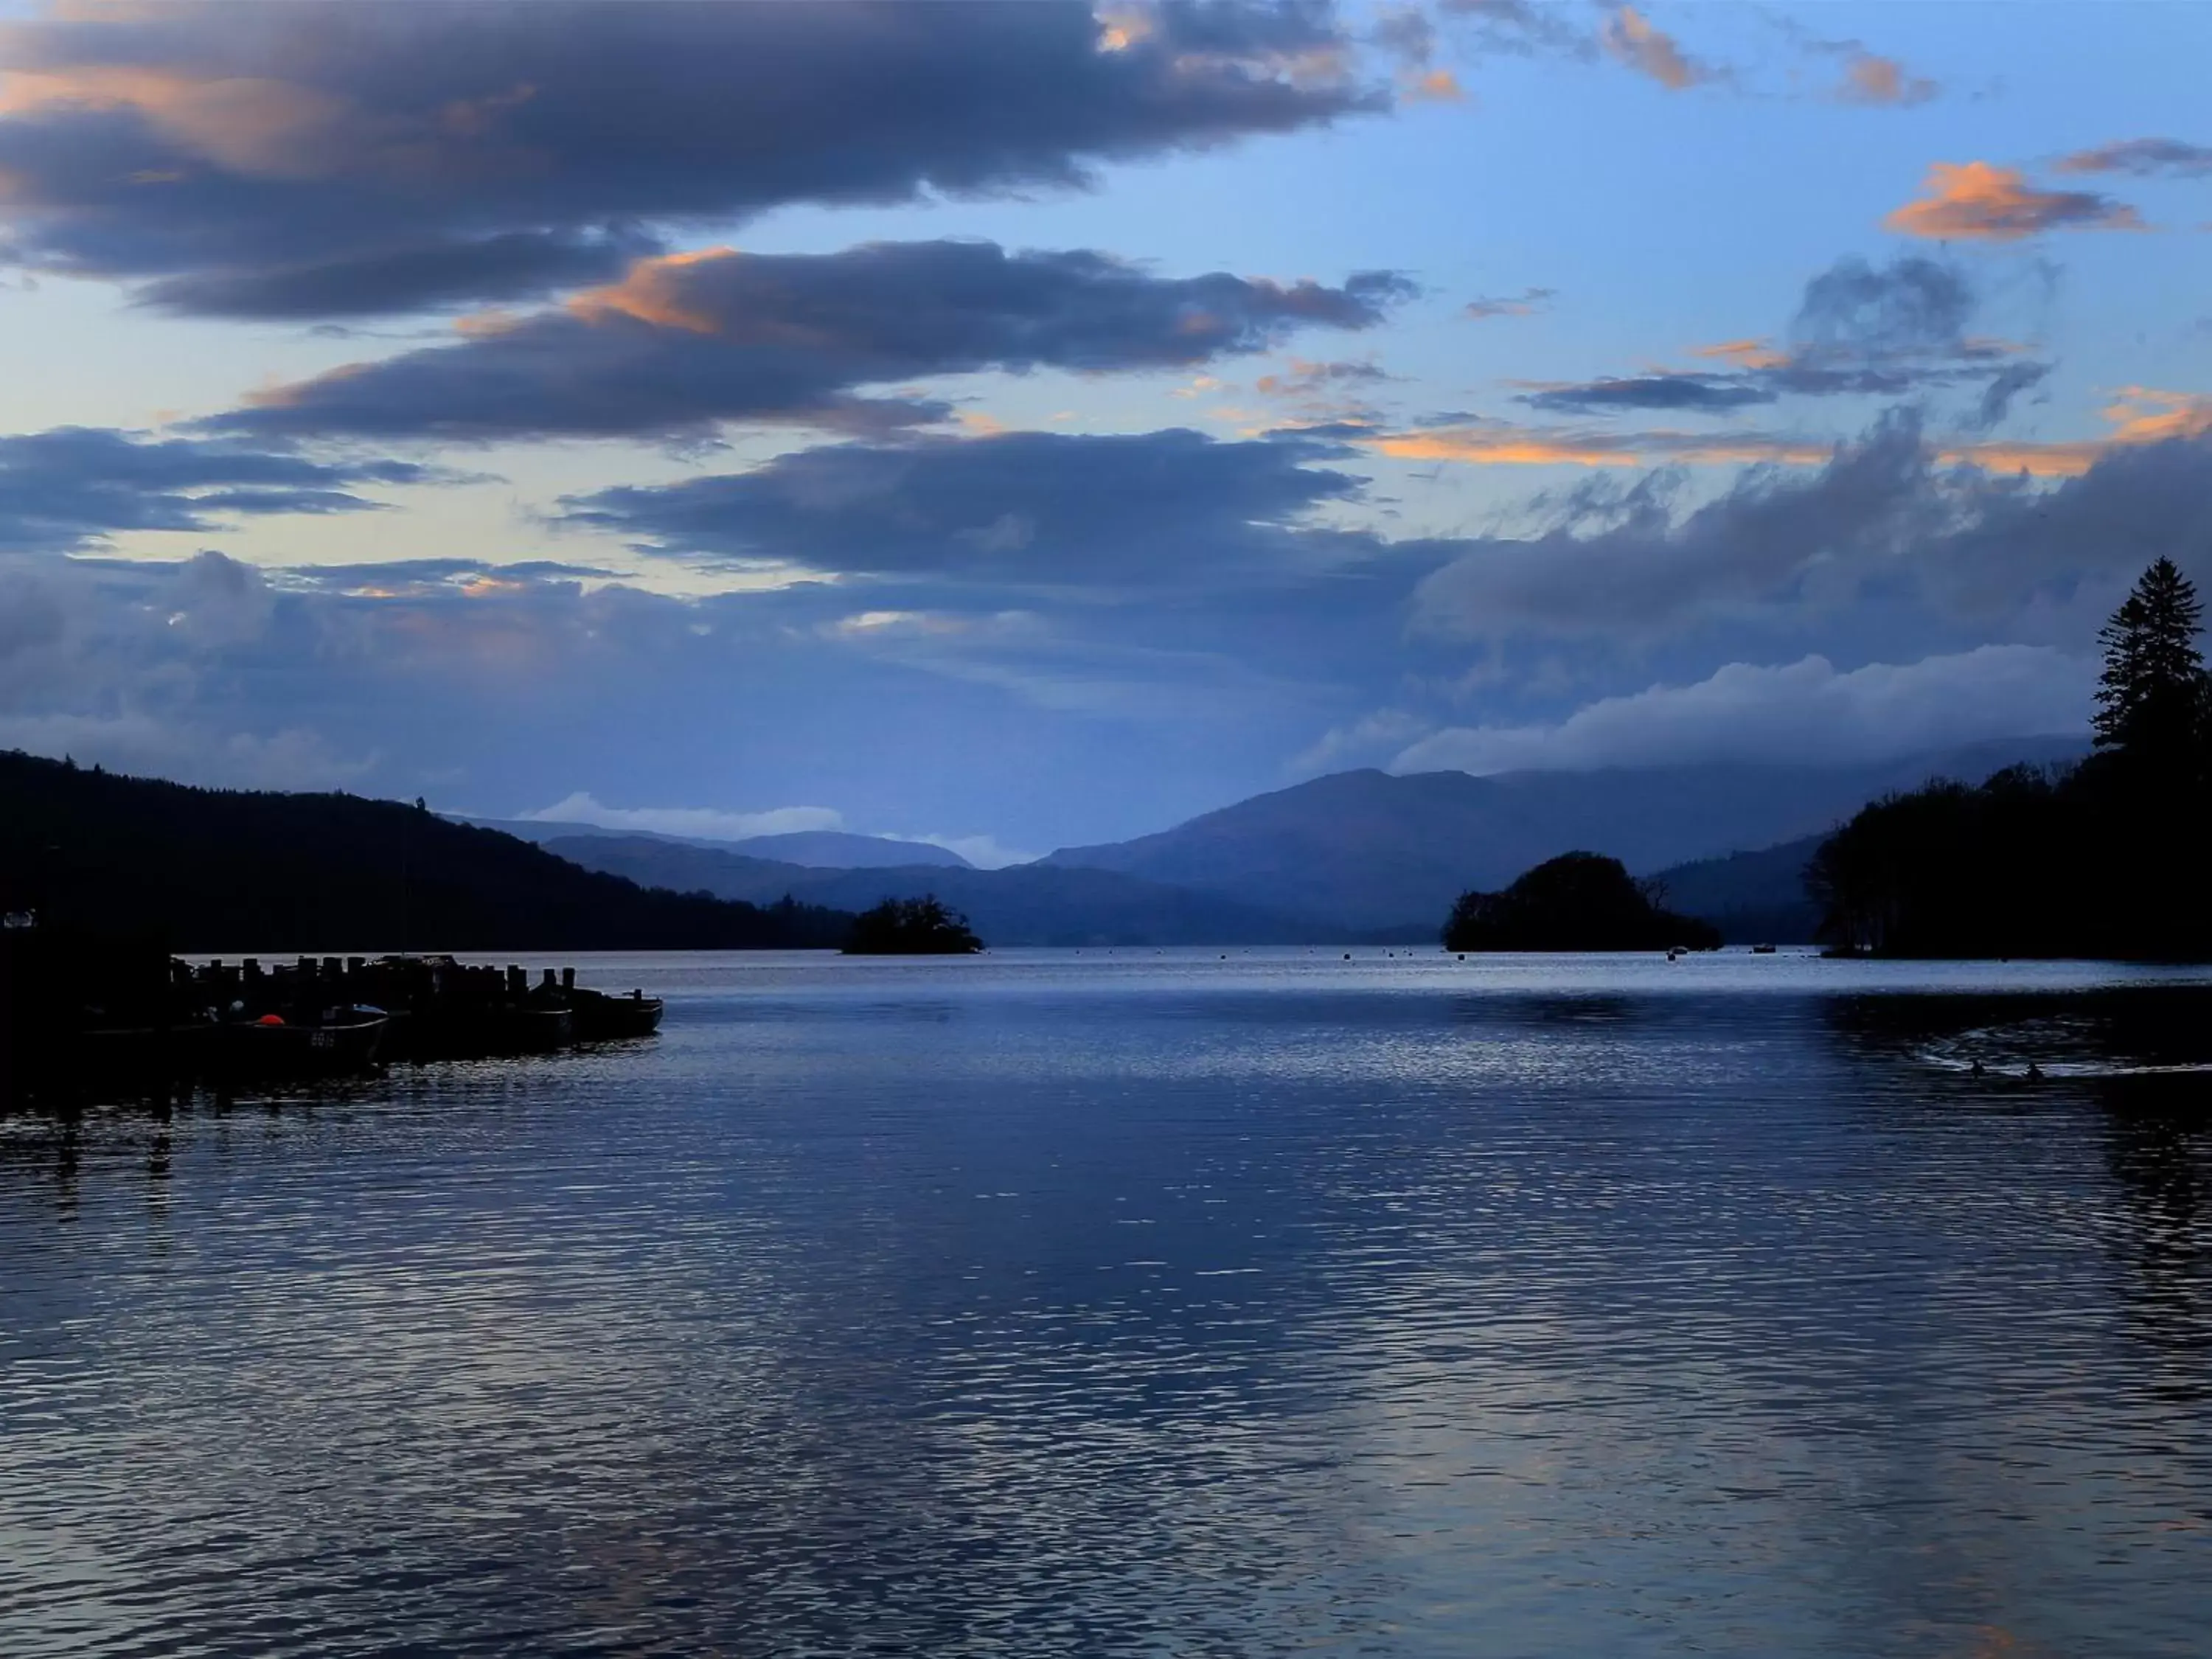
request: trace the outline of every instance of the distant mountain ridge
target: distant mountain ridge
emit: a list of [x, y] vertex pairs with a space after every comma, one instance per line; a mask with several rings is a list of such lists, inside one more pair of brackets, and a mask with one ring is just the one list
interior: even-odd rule
[[994, 870], [928, 866], [829, 870], [750, 858], [738, 853], [645, 839], [594, 836], [551, 840], [545, 849], [585, 866], [647, 884], [768, 905], [789, 895], [803, 904], [860, 912], [885, 899], [934, 895], [965, 915], [988, 946], [1291, 944], [1336, 941], [1339, 933], [1302, 916], [1109, 871], [1028, 865]]
[[727, 840], [631, 829], [618, 829], [579, 821], [495, 818], [456, 814], [447, 815], [449, 821], [493, 830], [543, 846], [554, 840], [587, 837], [650, 841], [738, 853], [742, 855], [805, 867], [840, 869], [927, 866], [963, 869], [975, 867], [962, 854], [935, 844], [833, 831], [802, 831]]
[[1638, 875], [1826, 833], [1870, 799], [1942, 775], [1977, 781], [2011, 763], [2071, 762], [2087, 750], [2080, 739], [2051, 738], [1998, 741], [1880, 763], [1838, 767], [1726, 764], [1575, 772], [1521, 772], [1480, 777], [1455, 771], [1394, 775], [1373, 769], [1336, 774], [1241, 802], [1157, 834], [1116, 844], [1060, 848], [1040, 862], [1049, 867], [1108, 870], [1265, 907], [1292, 908], [1328, 927], [1363, 931], [1437, 925], [1462, 890], [1501, 889], [1527, 870], [1567, 850], [1583, 850], [1618, 858]]
[[751, 837], [727, 843], [728, 848], [742, 855], [813, 868], [845, 869], [892, 868], [925, 866], [969, 870], [975, 867], [958, 853], [935, 844], [833, 831], [803, 831]]

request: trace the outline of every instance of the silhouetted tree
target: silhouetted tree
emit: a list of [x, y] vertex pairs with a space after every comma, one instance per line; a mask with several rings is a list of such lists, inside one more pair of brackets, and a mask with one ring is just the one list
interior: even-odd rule
[[2099, 634], [2106, 654], [2094, 720], [2097, 748], [2118, 751], [2165, 773], [2193, 766], [2206, 711], [2206, 673], [2196, 638], [2202, 626], [2202, 606], [2193, 586], [2168, 559], [2162, 557], [2151, 565]]

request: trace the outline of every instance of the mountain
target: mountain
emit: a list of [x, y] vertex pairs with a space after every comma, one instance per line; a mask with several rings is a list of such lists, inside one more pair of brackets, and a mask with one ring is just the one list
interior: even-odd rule
[[964, 914], [988, 945], [1273, 945], [1334, 942], [1338, 933], [1302, 917], [1109, 871], [1028, 865], [993, 871], [925, 866], [860, 870], [813, 869], [656, 841], [593, 836], [552, 842], [548, 849], [590, 868], [623, 875], [641, 883], [765, 903], [789, 895], [805, 904], [861, 911], [888, 897], [909, 898], [933, 894]]
[[1675, 866], [1658, 872], [1655, 878], [1664, 886], [1663, 902], [1671, 909], [1714, 925], [1726, 943], [1812, 944], [1821, 913], [1804, 890], [1804, 867], [1826, 837], [1817, 833], [1767, 848]]
[[1164, 832], [1114, 845], [1060, 848], [1041, 862], [1048, 867], [1109, 870], [1263, 906], [1295, 908], [1333, 927], [1362, 929], [1439, 924], [1461, 890], [1501, 889], [1522, 872], [1567, 850], [1615, 856], [1637, 874], [1825, 832], [1872, 799], [1940, 775], [1978, 779], [2012, 763], [2075, 760], [2085, 748], [2078, 740], [2053, 738], [1996, 742], [1879, 763], [1836, 767], [1734, 764], [1474, 775], [1452, 771], [1395, 776], [1374, 769], [1332, 775], [1204, 815]]
[[731, 852], [797, 866], [839, 869], [929, 866], [955, 868], [974, 868], [961, 854], [933, 844], [830, 831], [809, 831], [727, 840], [607, 827], [578, 821], [515, 820], [450, 815], [450, 821], [495, 830], [542, 846], [555, 841], [590, 837], [641, 840]]
[[969, 869], [975, 866], [956, 852], [932, 844], [831, 831], [807, 831], [752, 837], [720, 845], [742, 855], [815, 868], [864, 869], [927, 866], [946, 868]]
[[0, 911], [37, 909], [46, 923], [112, 935], [155, 936], [168, 950], [279, 953], [335, 951], [749, 948], [837, 945], [852, 918], [810, 911], [778, 910], [644, 887], [586, 869], [503, 834], [453, 823], [410, 805], [336, 793], [301, 794], [209, 790], [114, 775], [11, 752], [0, 752]]

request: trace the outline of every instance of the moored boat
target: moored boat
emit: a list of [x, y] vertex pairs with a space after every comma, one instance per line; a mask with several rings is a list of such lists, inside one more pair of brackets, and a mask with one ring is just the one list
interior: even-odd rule
[[335, 1076], [366, 1072], [374, 1065], [390, 1021], [381, 1010], [366, 1007], [333, 1009], [314, 1022], [290, 1022], [276, 1014], [218, 1024], [201, 1047], [201, 1072], [212, 1076]]
[[625, 998], [580, 988], [568, 992], [575, 1040], [581, 1042], [615, 1040], [650, 1036], [659, 1028], [665, 1006], [662, 998], [644, 998], [641, 990], [635, 989]]

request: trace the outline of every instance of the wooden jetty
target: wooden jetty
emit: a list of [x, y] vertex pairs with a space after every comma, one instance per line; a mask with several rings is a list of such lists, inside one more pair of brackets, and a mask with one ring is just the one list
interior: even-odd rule
[[388, 1064], [553, 1054], [586, 1044], [650, 1036], [659, 1027], [664, 1004], [635, 990], [623, 997], [578, 985], [574, 968], [539, 969], [466, 964], [447, 956], [307, 957], [267, 964], [257, 957], [193, 963], [138, 944], [90, 941], [21, 925], [0, 932], [0, 1102], [88, 1095], [134, 1084], [213, 1083], [360, 1073]]

